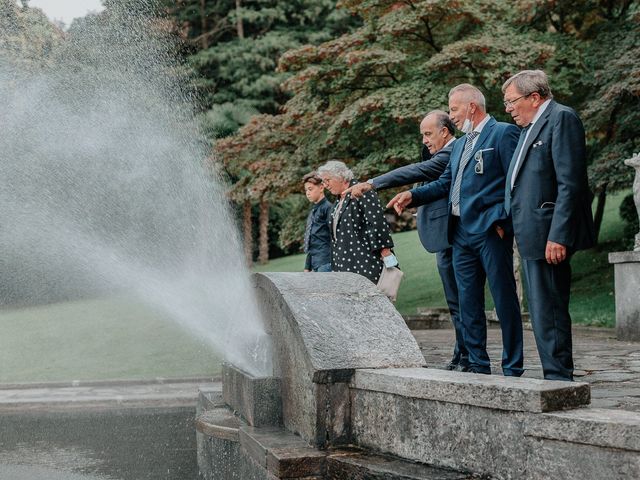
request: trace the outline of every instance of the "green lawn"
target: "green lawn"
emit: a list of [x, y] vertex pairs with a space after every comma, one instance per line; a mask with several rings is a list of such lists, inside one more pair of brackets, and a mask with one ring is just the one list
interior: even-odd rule
[[[620, 203], [628, 191], [608, 196], [600, 238], [601, 244], [597, 249], [577, 253], [572, 261], [573, 273], [571, 311], [574, 323], [603, 326], [615, 326], [615, 314], [613, 288], [613, 268], [607, 261], [608, 252], [618, 250], [623, 230], [623, 223], [618, 212]], [[446, 303], [435, 260], [435, 255], [425, 252], [420, 243], [416, 231], [394, 234], [395, 251], [405, 275], [400, 290], [396, 306], [402, 314], [414, 314], [417, 307], [444, 307]], [[301, 271], [304, 264], [304, 255], [293, 255], [273, 260], [267, 264], [254, 267], [254, 271]], [[491, 297], [487, 291], [486, 300], [487, 309], [493, 308]]]
[[0, 311], [0, 383], [120, 379], [144, 379], [160, 377], [216, 376], [220, 370], [220, 360], [211, 347], [192, 337], [169, 320], [145, 306], [122, 298], [111, 298], [76, 301], [42, 306]]

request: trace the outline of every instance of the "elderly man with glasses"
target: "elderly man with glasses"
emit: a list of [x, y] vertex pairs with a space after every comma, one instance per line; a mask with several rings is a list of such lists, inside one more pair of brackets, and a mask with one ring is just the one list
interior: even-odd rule
[[572, 381], [574, 368], [572, 354], [571, 322], [569, 307], [571, 277], [570, 258], [575, 251], [595, 245], [595, 232], [591, 208], [591, 194], [588, 187], [584, 128], [575, 111], [554, 101], [546, 74], [539, 70], [525, 70], [509, 78], [502, 87], [505, 109], [522, 129], [509, 169], [505, 186], [505, 210], [512, 215], [515, 238], [522, 258], [531, 320], [545, 379]]

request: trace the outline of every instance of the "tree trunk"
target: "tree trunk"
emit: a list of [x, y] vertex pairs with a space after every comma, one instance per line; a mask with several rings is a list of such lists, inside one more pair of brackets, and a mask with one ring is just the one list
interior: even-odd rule
[[251, 267], [253, 263], [253, 249], [252, 226], [252, 206], [250, 200], [245, 200], [243, 207], [243, 222], [244, 244], [244, 252], [247, 266]]
[[244, 33], [243, 23], [241, 15], [241, 0], [236, 0], [235, 3], [236, 3], [237, 25], [237, 32], [238, 38], [243, 39], [245, 38]]
[[259, 264], [263, 265], [267, 263], [269, 259], [268, 229], [269, 219], [269, 204], [266, 199], [262, 198], [260, 202], [259, 223], [259, 251], [258, 260]]
[[607, 186], [606, 184], [599, 193], [597, 197], [597, 201], [596, 210], [594, 216], [594, 221], [596, 236], [596, 246], [598, 243], [599, 235], [604, 213], [605, 206], [606, 202], [606, 196]]
[[201, 43], [203, 49], [207, 49], [209, 45], [208, 46], [207, 28], [206, 0], [200, 0], [200, 5], [201, 27]]

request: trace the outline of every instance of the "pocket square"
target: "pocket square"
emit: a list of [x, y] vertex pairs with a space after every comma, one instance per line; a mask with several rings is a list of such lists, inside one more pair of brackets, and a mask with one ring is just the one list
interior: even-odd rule
[[538, 141], [534, 143], [533, 142], [532, 148], [536, 148], [542, 145], [544, 143], [540, 140]]

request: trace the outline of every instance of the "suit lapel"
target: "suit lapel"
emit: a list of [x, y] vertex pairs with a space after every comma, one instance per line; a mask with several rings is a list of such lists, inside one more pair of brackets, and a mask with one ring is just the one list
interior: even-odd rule
[[475, 144], [472, 152], [472, 156], [479, 150], [484, 146], [484, 144], [490, 135], [497, 122], [494, 118], [490, 118], [487, 123], [483, 128]]
[[[549, 119], [550, 114], [555, 107], [556, 103], [552, 100], [538, 120], [533, 124], [526, 140], [522, 147], [522, 155], [520, 163], [517, 165], [517, 169], [513, 173], [514, 182], [523, 166], [527, 160], [529, 150], [535, 141], [543, 127], [545, 126]], [[518, 151], [513, 153], [517, 155]], [[517, 159], [513, 159], [515, 162]]]

